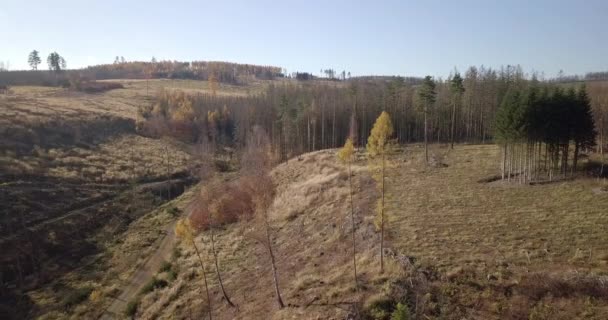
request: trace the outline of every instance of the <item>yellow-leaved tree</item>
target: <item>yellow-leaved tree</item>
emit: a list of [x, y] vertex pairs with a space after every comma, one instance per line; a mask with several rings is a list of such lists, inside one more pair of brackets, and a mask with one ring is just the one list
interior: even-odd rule
[[380, 272], [384, 272], [384, 262], [383, 258], [384, 248], [385, 204], [385, 184], [386, 162], [386, 158], [393, 148], [394, 142], [391, 138], [394, 132], [393, 126], [388, 113], [384, 110], [376, 120], [371, 132], [366, 147], [370, 161], [370, 168], [377, 183], [381, 196], [378, 201], [377, 208], [376, 225], [380, 230], [381, 234], [380, 247]]
[[358, 290], [357, 272], [356, 263], [356, 240], [355, 236], [356, 232], [356, 228], [354, 215], [353, 192], [352, 177], [352, 173], [351, 166], [354, 160], [355, 152], [353, 142], [349, 137], [345, 143], [344, 147], [338, 151], [338, 158], [346, 165], [348, 169], [349, 187], [350, 207], [351, 211], [352, 233], [353, 263], [354, 275], [355, 289]]
[[208, 285], [204, 263], [199, 250], [195, 242], [195, 231], [193, 227], [188, 218], [183, 218], [178, 220], [175, 227], [175, 233], [178, 238], [184, 241], [188, 244], [193, 246], [197, 255], [202, 270], [203, 276], [205, 289], [207, 298], [208, 306], [208, 311], [209, 319], [212, 320], [212, 308]]

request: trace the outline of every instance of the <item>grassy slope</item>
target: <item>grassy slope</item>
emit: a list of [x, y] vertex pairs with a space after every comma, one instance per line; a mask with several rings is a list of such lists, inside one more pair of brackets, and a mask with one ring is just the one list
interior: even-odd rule
[[[414, 261], [416, 271], [401, 268], [393, 259], [387, 257], [388, 271], [382, 276], [378, 275], [378, 235], [373, 231], [371, 211], [375, 188], [361, 159], [356, 168], [358, 219], [358, 266], [364, 291], [357, 293], [352, 290], [352, 272], [349, 256], [349, 227], [345, 168], [338, 165], [333, 152], [325, 151], [305, 155], [303, 160], [281, 165], [273, 171], [280, 190], [272, 211], [283, 299], [293, 307], [278, 311], [271, 286], [270, 270], [264, 250], [249, 236], [250, 225], [247, 221], [229, 227], [218, 236], [223, 274], [227, 290], [239, 307], [238, 311], [227, 307], [222, 301], [211, 262], [207, 267], [213, 298], [214, 317], [222, 319], [253, 319], [266, 318], [283, 319], [340, 318], [347, 314], [350, 302], [367, 301], [385, 293], [398, 278], [411, 279], [424, 273], [425, 280], [408, 289], [413, 294], [419, 294], [409, 308], [423, 318], [474, 319], [534, 318], [541, 319], [602, 318], [608, 314], [608, 304], [582, 292], [560, 292], [560, 287], [549, 288], [550, 295], [537, 295], [536, 291], [551, 279], [585, 274], [606, 275], [608, 259], [608, 245], [606, 241], [608, 196], [592, 192], [598, 183], [593, 179], [582, 178], [575, 181], [533, 186], [506, 185], [499, 182], [479, 183], [480, 179], [495, 175], [498, 150], [495, 146], [459, 146], [445, 157], [448, 167], [427, 169], [421, 164], [422, 149], [409, 146], [404, 155], [395, 156], [387, 179], [389, 228], [388, 247], [397, 254], [404, 254]], [[192, 250], [183, 247], [182, 256], [173, 262], [179, 273], [178, 278], [167, 287], [145, 295], [142, 299], [139, 316], [143, 318], [180, 319], [203, 316], [206, 309], [205, 297], [201, 293], [202, 278]], [[202, 247], [208, 248], [208, 236], [198, 238]]]
[[[3, 176], [0, 186], [2, 193], [2, 206], [10, 215], [4, 216], [0, 228], [4, 232], [5, 222], [21, 220], [32, 230], [65, 230], [57, 240], [62, 241], [63, 233], [69, 233], [82, 223], [101, 219], [105, 225], [88, 236], [88, 254], [94, 254], [79, 262], [63, 261], [75, 270], [53, 279], [49, 285], [28, 292], [28, 297], [36, 307], [30, 308], [32, 317], [42, 315], [49, 318], [95, 318], [110, 296], [114, 296], [127, 278], [153, 250], [153, 245], [175, 217], [161, 208], [133, 222], [130, 220], [140, 217], [155, 204], [156, 200], [146, 196], [147, 192], [127, 192], [131, 185], [115, 181], [132, 181], [139, 178], [163, 180], [165, 175], [187, 169], [190, 164], [189, 147], [169, 140], [156, 140], [139, 136], [130, 128], [98, 135], [77, 141], [57, 135], [59, 143], [34, 147], [29, 139], [38, 140], [34, 135], [11, 135], [16, 132], [36, 133], [35, 129], [46, 126], [46, 131], [53, 135], [62, 130], [61, 122], [77, 122], [84, 130], [95, 131], [117, 120], [136, 119], [137, 106], [150, 102], [156, 91], [162, 87], [173, 89], [189, 89], [206, 86], [206, 82], [193, 82], [157, 80], [148, 82], [150, 89], [146, 91], [146, 83], [141, 81], [124, 81], [125, 88], [98, 94], [84, 94], [56, 88], [14, 86], [9, 94], [0, 96], [0, 128], [10, 134], [3, 134], [2, 143], [6, 145], [21, 144], [33, 149], [15, 152], [13, 148], [1, 148], [0, 153], [0, 166]], [[66, 310], [62, 309], [63, 299], [75, 288], [95, 288], [95, 299]], [[230, 94], [247, 91], [246, 87], [231, 87], [220, 85], [218, 94]], [[115, 117], [100, 125], [99, 119]], [[49, 237], [55, 236], [55, 231], [49, 231]], [[55, 265], [48, 265], [49, 270], [54, 270]], [[86, 209], [76, 211], [72, 209], [81, 207]], [[15, 218], [24, 213], [24, 218]]]
[[[499, 150], [495, 145], [480, 146], [459, 146], [448, 154], [445, 160], [449, 167], [427, 170], [422, 163], [422, 149], [413, 147], [406, 150], [407, 162], [401, 162], [390, 174], [389, 192], [391, 219], [390, 227], [391, 243], [395, 250], [417, 258], [421, 265], [430, 265], [447, 275], [457, 278], [465, 273], [482, 289], [474, 289], [465, 285], [459, 286], [460, 293], [454, 293], [452, 303], [468, 307], [463, 316], [485, 318], [507, 318], [528, 317], [537, 312], [536, 316], [556, 319], [589, 318], [600, 319], [608, 315], [608, 304], [572, 291], [572, 295], [563, 299], [544, 296], [531, 298], [527, 289], [523, 287], [529, 275], [570, 279], [574, 274], [593, 274], [606, 277], [608, 268], [608, 245], [606, 234], [608, 227], [608, 194], [598, 194], [593, 191], [601, 183], [591, 178], [580, 178], [576, 180], [543, 185], [523, 186], [497, 182], [480, 184], [479, 179], [491, 177], [498, 172]], [[553, 296], [563, 295], [566, 289], [552, 288]], [[535, 285], [544, 285], [541, 277]], [[506, 293], [497, 288], [511, 288]], [[437, 154], [448, 152], [444, 149]], [[537, 313], [542, 308], [542, 316]]]
[[531, 270], [564, 269], [579, 267], [597, 271], [607, 268], [608, 244], [605, 240], [605, 232], [608, 227], [608, 196], [595, 194], [592, 190], [596, 183], [595, 179], [581, 179], [544, 185], [522, 186], [498, 182], [482, 183], [477, 181], [497, 174], [499, 161], [499, 150], [493, 146], [459, 146], [446, 157], [447, 168], [426, 170], [418, 161], [419, 152], [407, 150], [409, 161], [399, 166], [390, 177], [392, 216], [394, 220], [391, 230], [395, 237], [395, 247], [412, 255], [431, 260], [440, 267], [447, 266], [487, 263], [493, 264], [500, 260], [507, 260], [511, 263]]

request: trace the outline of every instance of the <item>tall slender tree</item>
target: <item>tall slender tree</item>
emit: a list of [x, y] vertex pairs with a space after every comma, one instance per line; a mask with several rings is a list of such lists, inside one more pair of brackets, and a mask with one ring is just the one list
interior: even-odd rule
[[462, 97], [465, 90], [463, 83], [463, 79], [457, 71], [456, 71], [450, 82], [450, 89], [452, 96], [452, 103], [450, 135], [450, 146], [452, 150], [454, 148], [455, 132], [455, 128], [456, 118], [455, 120], [457, 106], [459, 108], [462, 102]]
[[28, 59], [28, 63], [32, 69], [33, 70], [37, 70], [38, 66], [41, 62], [41, 59], [37, 50], [34, 50], [29, 54]]
[[436, 84], [432, 77], [427, 75], [424, 79], [420, 88], [418, 92], [419, 97], [423, 105], [424, 123], [424, 138], [425, 158], [425, 162], [428, 166], [429, 161], [428, 150], [428, 115], [432, 107], [436, 100], [436, 94], [435, 87], [436, 89]]
[[385, 222], [385, 187], [386, 165], [386, 159], [392, 148], [393, 142], [391, 138], [394, 132], [392, 122], [388, 113], [383, 111], [374, 124], [367, 142], [367, 151], [370, 158], [372, 170], [379, 187], [381, 195], [377, 207], [377, 223], [381, 233], [380, 246], [380, 273], [384, 272], [384, 244]]
[[357, 270], [356, 257], [356, 229], [354, 207], [353, 194], [352, 173], [351, 166], [354, 159], [354, 146], [352, 141], [349, 137], [345, 143], [344, 147], [338, 152], [338, 156], [341, 161], [346, 165], [348, 170], [349, 184], [349, 192], [351, 220], [351, 224], [352, 230], [351, 229], [352, 239], [352, 251], [353, 261], [354, 279], [355, 289], [358, 290]]
[[66, 62], [64, 58], [56, 52], [51, 52], [53, 53], [50, 53], [47, 59], [47, 63], [49, 68], [49, 70], [53, 71], [56, 73], [58, 73], [66, 68]]
[[195, 233], [189, 219], [179, 219], [175, 227], [175, 233], [178, 238], [187, 241], [187, 243], [193, 246], [197, 255], [199, 261], [203, 276], [206, 295], [208, 307], [209, 308], [208, 313], [209, 319], [212, 320], [212, 307], [208, 284], [207, 280], [206, 271], [205, 265], [202, 257], [194, 239]]

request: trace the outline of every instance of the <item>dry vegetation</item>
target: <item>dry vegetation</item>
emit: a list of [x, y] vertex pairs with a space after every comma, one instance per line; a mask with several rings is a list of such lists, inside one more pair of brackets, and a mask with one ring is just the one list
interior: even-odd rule
[[[153, 210], [165, 201], [178, 195], [191, 183], [190, 170], [194, 165], [190, 158], [190, 147], [167, 139], [152, 139], [136, 135], [135, 121], [138, 105], [151, 103], [156, 87], [167, 86], [181, 88], [180, 81], [151, 80], [150, 99], [146, 94], [146, 82], [123, 82], [125, 88], [94, 94], [89, 94], [56, 88], [12, 86], [9, 93], [0, 96], [0, 209], [3, 213], [0, 219], [2, 266], [0, 317], [16, 318], [15, 307], [27, 312], [22, 316], [35, 317], [48, 313], [52, 319], [81, 314], [80, 309], [100, 311], [85, 303], [87, 295], [100, 296], [98, 291], [90, 292], [89, 281], [98, 282], [105, 278], [104, 272], [112, 260], [132, 262], [133, 255], [146, 254], [146, 250], [126, 250], [111, 259], [113, 252], [108, 246], [131, 237], [130, 225], [137, 225], [141, 217]], [[163, 234], [156, 224], [143, 224], [150, 241], [160, 238]], [[28, 295], [12, 294], [22, 287], [28, 291]], [[126, 277], [129, 272], [116, 272]], [[133, 268], [139, 264], [130, 263], [128, 267]]]
[[[434, 169], [425, 169], [420, 148], [409, 147], [404, 151], [405, 161], [399, 156], [399, 164], [389, 176], [389, 227], [393, 249], [414, 258], [422, 268], [428, 268], [442, 275], [437, 281], [437, 288], [447, 296], [449, 303], [459, 307], [451, 310], [453, 318], [571, 319], [580, 318], [602, 319], [608, 316], [608, 306], [605, 302], [607, 290], [608, 248], [606, 233], [608, 226], [608, 196], [595, 194], [593, 190], [599, 183], [596, 179], [584, 177], [571, 181], [540, 185], [516, 186], [498, 181], [489, 183], [481, 181], [496, 174], [495, 160], [499, 158], [499, 150], [495, 145], [480, 146], [461, 146], [448, 153], [444, 160], [447, 166]], [[431, 295], [430, 300], [420, 307], [432, 314], [443, 308], [435, 304], [439, 297]], [[445, 154], [448, 149], [437, 149], [436, 154]]]
[[[356, 187], [358, 262], [362, 291], [356, 292], [353, 287], [350, 251], [346, 169], [338, 163], [334, 151], [315, 152], [280, 165], [272, 172], [279, 189], [271, 213], [281, 289], [287, 308], [279, 310], [275, 304], [270, 267], [266, 262], [266, 254], [249, 235], [250, 225], [248, 220], [228, 226], [216, 236], [224, 285], [238, 309], [231, 308], [221, 301], [221, 294], [211, 267], [207, 269], [211, 285], [214, 318], [227, 319], [286, 319], [343, 318], [361, 311], [369, 317], [382, 319], [388, 316], [398, 301], [406, 303], [411, 313], [423, 319], [603, 319], [608, 315], [607, 284], [608, 247], [605, 240], [607, 195], [592, 192], [599, 185], [595, 179], [582, 177], [573, 181], [523, 186], [483, 180], [498, 173], [493, 160], [499, 156], [498, 148], [491, 145], [461, 146], [452, 151], [437, 146], [432, 152], [443, 164], [434, 168], [423, 165], [423, 149], [415, 145], [394, 156], [387, 179], [388, 205], [387, 271], [379, 276], [378, 235], [374, 229], [372, 207], [377, 195], [361, 154], [354, 167]], [[176, 280], [169, 280], [167, 286], [142, 295], [137, 316], [146, 319], [186, 319], [206, 316], [206, 300], [201, 291], [201, 274], [192, 249], [182, 248], [171, 264], [178, 272]], [[197, 237], [198, 246], [207, 249], [206, 257], [211, 258], [208, 234]], [[168, 272], [160, 272], [158, 277], [166, 279]]]
[[[540, 185], [515, 185], [498, 181], [484, 182], [498, 173], [499, 148], [489, 145], [463, 145], [452, 151], [441, 147], [434, 148], [436, 166], [425, 167], [423, 149], [412, 145], [392, 156], [387, 181], [387, 255], [384, 275], [379, 273], [379, 236], [374, 227], [374, 204], [378, 195], [364, 156], [359, 154], [354, 166], [357, 254], [360, 291], [356, 291], [353, 284], [347, 172], [332, 150], [309, 153], [274, 168], [272, 175], [278, 191], [270, 212], [280, 285], [287, 309], [276, 308], [271, 271], [264, 248], [257, 244], [248, 218], [218, 229], [215, 238], [224, 285], [237, 309], [228, 306], [223, 299], [212, 266], [208, 231], [195, 239], [204, 252], [211, 289], [214, 319], [338, 319], [361, 312], [369, 317], [386, 318], [399, 300], [419, 319], [608, 319], [608, 241], [608, 195], [598, 181], [586, 177]], [[189, 169], [190, 151], [180, 143], [137, 136], [135, 126], [138, 106], [149, 103], [159, 88], [204, 92], [211, 90], [205, 81], [179, 80], [117, 80], [126, 88], [91, 94], [41, 87], [12, 87], [10, 93], [0, 96], [1, 208], [8, 213], [31, 213], [17, 222], [55, 242], [64, 241], [73, 247], [57, 245], [54, 250], [70, 253], [70, 258], [53, 260], [44, 266], [49, 270], [70, 270], [42, 280], [48, 284], [28, 291], [30, 316], [45, 319], [97, 319], [128, 289], [137, 289], [129, 311], [139, 319], [179, 319], [200, 318], [206, 315], [206, 300], [203, 293], [200, 267], [193, 249], [161, 242], [174, 221], [184, 211], [197, 189], [159, 207], [165, 180]], [[221, 85], [217, 95], [244, 95], [262, 90], [266, 83], [260, 80], [248, 87]], [[129, 281], [145, 265], [142, 281], [133, 286]], [[15, 215], [4, 215], [1, 226], [5, 232]], [[239, 193], [238, 186], [230, 186], [226, 193]], [[242, 215], [235, 213], [225, 222], [232, 222]], [[111, 310], [118, 318], [127, 310]]]
[[[319, 151], [278, 166], [273, 172], [273, 178], [278, 184], [278, 194], [271, 208], [271, 224], [274, 230], [273, 245], [276, 251], [280, 287], [287, 308], [280, 310], [276, 308], [270, 266], [267, 262], [267, 254], [263, 248], [257, 245], [249, 220], [228, 227], [217, 235], [216, 241], [226, 288], [232, 299], [238, 306], [237, 310], [220, 301], [221, 295], [215, 278], [208, 267], [211, 282], [214, 318], [227, 319], [239, 318], [252, 319], [271, 318], [275, 319], [294, 318], [308, 319], [330, 315], [334, 317], [344, 316], [351, 311], [351, 304], [378, 291], [384, 278], [398, 275], [398, 269], [392, 267], [384, 276], [377, 276], [377, 236], [373, 230], [373, 222], [360, 213], [368, 212], [375, 196], [372, 181], [361, 161], [354, 168], [357, 192], [357, 236], [360, 242], [358, 261], [360, 268], [360, 284], [368, 289], [364, 292], [355, 292], [352, 278], [350, 248], [350, 218], [347, 204], [348, 186], [346, 168], [338, 164], [334, 151]], [[178, 280], [163, 288], [142, 297], [138, 315], [146, 319], [147, 310], [159, 310], [155, 315], [162, 319], [200, 317], [206, 315], [205, 298], [200, 290], [202, 283], [199, 266], [192, 249], [181, 248], [181, 256], [172, 262], [179, 270]], [[209, 260], [211, 256], [208, 233], [197, 239], [200, 247], [206, 248]], [[168, 300], [164, 297], [177, 290], [181, 293]]]

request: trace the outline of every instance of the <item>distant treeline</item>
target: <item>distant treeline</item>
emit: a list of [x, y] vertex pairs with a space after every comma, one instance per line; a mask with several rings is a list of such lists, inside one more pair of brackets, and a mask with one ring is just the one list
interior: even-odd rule
[[[454, 90], [454, 76], [447, 79], [431, 79], [432, 87], [419, 85], [417, 79], [408, 80], [401, 78], [361, 78], [338, 82], [295, 82], [271, 86], [262, 94], [246, 97], [194, 95], [173, 91], [160, 91], [155, 104], [140, 110], [144, 121], [140, 123], [140, 129], [154, 135], [170, 134], [192, 142], [208, 139], [223, 144], [241, 145], [254, 125], [260, 125], [270, 134], [274, 150], [282, 159], [308, 151], [342, 146], [347, 136], [353, 136], [356, 145], [364, 147], [374, 121], [383, 110], [389, 113], [395, 129], [394, 137], [401, 143], [422, 141], [426, 131], [429, 142], [450, 142], [452, 138], [455, 142], [478, 143], [492, 142], [495, 137], [495, 118], [508, 92], [517, 88], [526, 88], [533, 85], [541, 92], [551, 91], [562, 85], [527, 77], [520, 67], [508, 66], [497, 70], [481, 67], [470, 67], [461, 79], [462, 90]], [[585, 89], [590, 98], [595, 126], [599, 134], [600, 146], [604, 144], [605, 129], [608, 121], [608, 86], [603, 82], [590, 82]]]
[[268, 80], [283, 76], [279, 67], [221, 62], [196, 61], [190, 62], [168, 61], [154, 61], [148, 62], [122, 62], [92, 66], [83, 69], [71, 70], [64, 70], [57, 72], [37, 70], [25, 71], [6, 71], [0, 72], [0, 85], [37, 85], [50, 86], [61, 85], [68, 82], [72, 78], [76, 77], [93, 80], [120, 79], [172, 79], [213, 80], [224, 83], [238, 84], [252, 78]]

